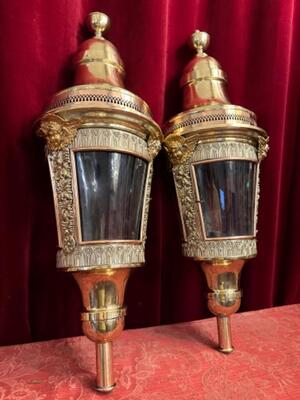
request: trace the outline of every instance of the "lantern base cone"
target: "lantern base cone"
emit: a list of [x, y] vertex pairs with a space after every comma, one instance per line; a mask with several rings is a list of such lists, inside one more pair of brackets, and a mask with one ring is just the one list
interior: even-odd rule
[[74, 272], [73, 275], [79, 286], [82, 295], [83, 305], [85, 310], [81, 315], [83, 333], [89, 339], [95, 343], [96, 353], [96, 390], [103, 393], [113, 391], [115, 384], [113, 370], [113, 342], [121, 333], [124, 327], [124, 321], [126, 309], [123, 305], [124, 293], [126, 285], [130, 272], [130, 268], [96, 268], [90, 271], [82, 271]]
[[219, 345], [218, 350], [223, 353], [230, 354], [234, 349], [232, 345], [232, 339], [230, 321], [230, 315], [234, 314], [239, 309], [241, 301], [241, 292], [239, 288], [239, 280], [241, 271], [244, 264], [244, 260], [216, 260], [209, 262], [201, 262], [202, 268], [205, 274], [208, 286], [211, 291], [208, 295], [208, 308], [217, 318], [217, 324]]
[[104, 393], [112, 391], [116, 385], [114, 381], [113, 368], [113, 359], [112, 342], [107, 342], [105, 343], [96, 343], [96, 385], [95, 389], [100, 392], [104, 392]]

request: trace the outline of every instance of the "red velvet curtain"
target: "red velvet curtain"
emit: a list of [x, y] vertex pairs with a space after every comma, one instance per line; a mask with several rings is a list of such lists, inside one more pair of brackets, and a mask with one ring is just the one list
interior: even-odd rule
[[[89, 35], [84, 26], [84, 19], [89, 12], [99, 10], [107, 13], [112, 19], [112, 30], [106, 35], [117, 47], [126, 67], [128, 89], [144, 98], [151, 107], [156, 121], [160, 123], [181, 110], [181, 97], [179, 81], [183, 68], [192, 55], [186, 43], [188, 37], [197, 28], [208, 31], [212, 37], [208, 53], [218, 60], [228, 75], [231, 102], [248, 107], [257, 114], [259, 123], [269, 133], [271, 150], [262, 167], [258, 257], [247, 263], [242, 275], [243, 299], [242, 311], [300, 302], [299, 202], [300, 196], [299, 117], [300, 59], [299, 54], [300, 32], [300, 3], [296, 0], [113, 0], [109, 1], [77, 0], [26, 1], [8, 0], [0, 3], [1, 126], [0, 175], [1, 188], [0, 207], [1, 246], [0, 253], [0, 344], [7, 344], [81, 334], [79, 315], [81, 308], [80, 293], [71, 274], [56, 272], [55, 261], [57, 237], [49, 174], [42, 143], [36, 138], [33, 125], [55, 92], [72, 84], [71, 58], [80, 42]], [[126, 300], [128, 306], [127, 327], [139, 327], [207, 317], [204, 280], [198, 264], [181, 256], [179, 219], [174, 187], [165, 153], [161, 152], [155, 163], [155, 167], [145, 266], [132, 274], [128, 285]]]

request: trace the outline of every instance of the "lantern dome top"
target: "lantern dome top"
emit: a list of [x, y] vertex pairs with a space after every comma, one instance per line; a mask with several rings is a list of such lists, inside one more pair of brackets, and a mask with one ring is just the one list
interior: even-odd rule
[[123, 63], [115, 46], [109, 41], [105, 39], [102, 35], [110, 26], [110, 19], [106, 14], [99, 12], [91, 12], [87, 18], [87, 24], [94, 33], [94, 37], [85, 41], [81, 44], [77, 53], [74, 59], [75, 69], [75, 85], [90, 84], [107, 84], [118, 87], [124, 87], [123, 80], [124, 75], [125, 75]]
[[229, 104], [225, 89], [226, 76], [218, 62], [214, 58], [209, 56], [204, 52], [209, 45], [210, 37], [208, 33], [197, 30], [191, 35], [190, 44], [193, 49], [196, 50], [196, 54], [190, 62], [185, 67], [181, 81], [181, 85], [183, 88], [183, 98], [184, 96], [183, 106], [185, 110], [196, 107], [217, 104]]
[[225, 139], [236, 141], [245, 141], [258, 148], [257, 157], [260, 160], [265, 157], [268, 147], [267, 143], [268, 139], [266, 132], [257, 126], [256, 115], [251, 111], [245, 108], [231, 103], [226, 94], [226, 76], [219, 63], [212, 57], [205, 53], [209, 43], [209, 34], [196, 30], [191, 36], [189, 41], [196, 54], [186, 66], [181, 79], [181, 86], [183, 90], [183, 111], [171, 118], [164, 126], [164, 133], [165, 137], [164, 144], [171, 158], [173, 165], [178, 165], [184, 163], [190, 158], [200, 142], [216, 142]]

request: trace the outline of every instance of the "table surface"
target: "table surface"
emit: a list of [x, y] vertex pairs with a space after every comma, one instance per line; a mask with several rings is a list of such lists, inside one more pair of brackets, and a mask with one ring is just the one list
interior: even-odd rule
[[195, 400], [206, 399], [213, 400], [270, 399], [275, 400], [300, 399], [300, 304], [239, 314], [232, 316], [232, 326], [235, 351], [229, 356], [216, 351], [217, 335], [215, 318], [187, 323], [124, 331], [114, 345], [114, 364], [117, 387], [111, 394], [102, 395], [92, 389], [95, 371], [95, 353], [93, 343], [84, 337], [79, 337], [20, 345], [0, 347], [0, 399], [29, 400], [54, 399], [73, 400], [90, 400], [104, 398], [108, 400]]

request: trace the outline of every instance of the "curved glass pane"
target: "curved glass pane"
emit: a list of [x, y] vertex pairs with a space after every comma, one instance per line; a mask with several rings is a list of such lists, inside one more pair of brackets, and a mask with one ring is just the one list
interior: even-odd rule
[[80, 209], [82, 240], [87, 241], [112, 240], [139, 240], [142, 214], [144, 193], [148, 163], [144, 160], [132, 155], [118, 152], [98, 151], [81, 151], [75, 153]]
[[256, 183], [256, 163], [244, 160], [226, 160], [216, 162], [202, 163], [194, 166], [195, 171], [206, 234], [207, 238], [238, 236], [254, 236], [255, 191]]

